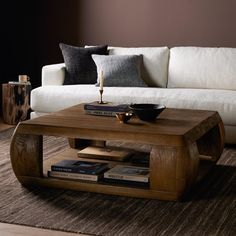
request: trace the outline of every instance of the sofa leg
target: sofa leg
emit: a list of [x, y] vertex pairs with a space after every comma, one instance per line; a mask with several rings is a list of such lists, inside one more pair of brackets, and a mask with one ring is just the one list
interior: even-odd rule
[[94, 146], [101, 147], [105, 147], [106, 143], [106, 141], [96, 140], [80, 139], [68, 138], [68, 141], [71, 148], [79, 149], [84, 148], [88, 146]]

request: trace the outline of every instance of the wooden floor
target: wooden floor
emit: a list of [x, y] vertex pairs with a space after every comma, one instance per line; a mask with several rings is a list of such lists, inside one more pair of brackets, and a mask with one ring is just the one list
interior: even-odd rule
[[[42, 229], [31, 227], [10, 224], [0, 223], [0, 236], [87, 236], [84, 234], [66, 233], [66, 232], [50, 230]], [[2, 131], [15, 126], [12, 125], [9, 125], [4, 123], [1, 117], [0, 118], [0, 131]]]
[[4, 123], [1, 117], [0, 118], [0, 131], [2, 131], [12, 127], [14, 127], [14, 125], [9, 125]]
[[83, 236], [81, 235], [85, 236], [84, 234], [80, 234], [70, 233], [58, 231], [42, 229], [31, 227], [16, 225], [10, 224], [0, 223], [0, 235], [3, 236]]

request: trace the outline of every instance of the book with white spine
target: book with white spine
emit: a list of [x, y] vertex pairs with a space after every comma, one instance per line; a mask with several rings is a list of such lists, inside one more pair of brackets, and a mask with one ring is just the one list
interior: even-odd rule
[[105, 116], [109, 116], [114, 117], [116, 116], [116, 112], [110, 111], [95, 110], [85, 110], [85, 114], [90, 115]]
[[112, 168], [104, 173], [104, 178], [121, 180], [134, 181], [139, 182], [143, 182], [148, 183], [149, 181], [149, 168], [145, 167], [132, 166], [122, 165], [116, 165], [116, 166]]
[[60, 178], [67, 179], [71, 179], [94, 181], [98, 181], [100, 179], [101, 175], [91, 175], [87, 174], [73, 173], [69, 172], [53, 171], [48, 171], [48, 177]]

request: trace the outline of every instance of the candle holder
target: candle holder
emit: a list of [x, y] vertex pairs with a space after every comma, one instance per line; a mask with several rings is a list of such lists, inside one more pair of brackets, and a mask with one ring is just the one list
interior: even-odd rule
[[108, 102], [104, 102], [102, 98], [103, 92], [104, 91], [100, 89], [99, 91], [100, 93], [100, 101], [97, 102], [100, 104], [106, 104]]

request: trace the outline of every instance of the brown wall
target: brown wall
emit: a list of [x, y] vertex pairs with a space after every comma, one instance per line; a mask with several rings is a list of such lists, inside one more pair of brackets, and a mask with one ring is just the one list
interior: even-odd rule
[[236, 0], [141, 0], [80, 0], [79, 24], [80, 44], [101, 44], [106, 43], [119, 46], [155, 46], [166, 45], [170, 47], [175, 46], [188, 45], [203, 46], [217, 46], [236, 47], [236, 32], [235, 28], [236, 20]]
[[236, 47], [236, 32], [235, 28], [236, 16], [235, 12], [236, 8], [236, 0], [34, 0], [36, 1], [28, 0], [21, 1], [15, 0], [9, 0], [2, 3], [0, 11], [1, 44], [2, 48], [1, 54], [3, 59], [1, 70], [0, 82], [3, 83], [12, 80], [16, 80], [18, 74], [29, 74], [33, 87], [38, 87], [41, 83], [41, 69], [43, 65], [53, 63], [62, 62], [63, 60], [58, 44], [62, 42], [69, 44], [83, 46], [86, 44], [90, 45], [105, 44], [117, 46], [183, 46], [191, 45], [200, 46], [215, 46]]
[[40, 49], [39, 57], [42, 64], [47, 64], [60, 62], [63, 60], [59, 46], [59, 42], [64, 42], [69, 44], [78, 45], [80, 33], [79, 32], [79, 0], [37, 0], [40, 2], [40, 6], [38, 10], [38, 46]]
[[236, 32], [234, 24], [236, 21], [236, 13], [235, 15], [236, 4], [236, 0], [68, 0], [38, 0], [37, 19], [37, 31], [38, 65], [39, 71], [43, 65], [64, 61], [63, 60], [58, 44], [62, 42], [73, 45], [81, 46], [88, 45], [107, 44], [117, 46], [160, 46], [164, 45], [169, 47], [185, 45], [206, 46], [217, 46], [236, 47]]

